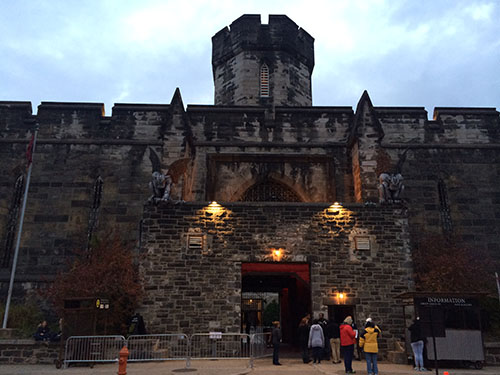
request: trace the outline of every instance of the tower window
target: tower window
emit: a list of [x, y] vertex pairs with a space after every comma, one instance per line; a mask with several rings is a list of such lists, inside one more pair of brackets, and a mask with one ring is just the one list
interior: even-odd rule
[[260, 96], [263, 97], [269, 97], [269, 70], [268, 65], [264, 64], [261, 66], [260, 73]]

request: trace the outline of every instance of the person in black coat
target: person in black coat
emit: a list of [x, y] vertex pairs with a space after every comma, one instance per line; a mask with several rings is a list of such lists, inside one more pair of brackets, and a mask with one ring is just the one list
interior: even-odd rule
[[410, 327], [408, 328], [410, 332], [410, 336], [411, 346], [414, 354], [415, 366], [415, 371], [425, 371], [423, 355], [424, 345], [426, 339], [423, 333], [419, 317], [416, 318]]
[[33, 337], [37, 341], [50, 341], [52, 336], [52, 332], [51, 334], [50, 329], [48, 326], [47, 321], [44, 320], [39, 324], [37, 329]]
[[299, 342], [302, 353], [303, 364], [304, 363], [309, 363], [311, 360], [309, 354], [309, 350], [308, 346], [310, 326], [307, 318], [303, 318], [300, 323], [298, 329]]
[[340, 332], [339, 325], [334, 321], [332, 320], [328, 322], [325, 331], [325, 335], [330, 344], [330, 350], [332, 358], [332, 362], [335, 364], [341, 363], [340, 356]]
[[279, 321], [274, 321], [273, 324], [273, 328], [271, 336], [273, 347], [273, 365], [281, 365], [281, 363], [279, 363], [279, 350], [282, 336]]

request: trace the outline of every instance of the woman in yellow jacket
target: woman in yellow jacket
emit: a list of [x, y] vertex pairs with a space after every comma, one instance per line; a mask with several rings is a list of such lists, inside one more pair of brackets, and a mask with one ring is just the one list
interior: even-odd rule
[[360, 337], [359, 346], [364, 349], [367, 366], [367, 371], [368, 375], [378, 375], [377, 358], [378, 348], [377, 337], [381, 334], [381, 330], [374, 324], [371, 318], [368, 318], [366, 322], [364, 333]]

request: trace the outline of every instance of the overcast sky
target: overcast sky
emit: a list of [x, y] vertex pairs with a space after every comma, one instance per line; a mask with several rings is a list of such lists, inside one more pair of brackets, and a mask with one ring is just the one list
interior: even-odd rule
[[32, 101], [34, 112], [41, 101], [88, 102], [105, 102], [106, 114], [110, 116], [113, 103], [169, 103], [176, 87], [180, 89], [185, 104], [213, 104], [213, 84], [211, 66], [211, 36], [243, 14], [260, 14], [265, 24], [269, 14], [285, 14], [315, 38], [315, 67], [313, 73], [313, 105], [328, 106], [355, 106], [365, 88], [376, 106], [425, 106], [431, 118], [435, 106], [486, 107], [500, 108], [500, 1], [496, 0], [308, 0], [245, 0], [165, 0], [161, 1], [95, 0], [0, 0], [0, 100]]

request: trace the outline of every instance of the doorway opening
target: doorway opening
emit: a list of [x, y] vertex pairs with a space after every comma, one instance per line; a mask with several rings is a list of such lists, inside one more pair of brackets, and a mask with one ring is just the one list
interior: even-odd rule
[[294, 346], [298, 345], [297, 328], [302, 317], [310, 313], [311, 307], [310, 269], [308, 263], [242, 263], [242, 307], [241, 326], [242, 332], [267, 332], [271, 330], [272, 321], [276, 320], [280, 321], [282, 332], [282, 341]]
[[329, 305], [328, 308], [328, 320], [336, 322], [338, 325], [342, 324], [342, 323], [347, 316], [351, 316], [354, 320], [356, 315], [355, 314], [355, 306], [353, 305]]

